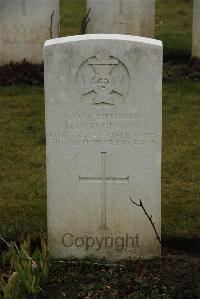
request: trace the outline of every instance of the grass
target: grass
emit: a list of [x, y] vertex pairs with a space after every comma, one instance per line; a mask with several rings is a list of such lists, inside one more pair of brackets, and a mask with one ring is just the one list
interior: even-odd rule
[[164, 84], [163, 110], [164, 108], [163, 146], [162, 199], [162, 229], [164, 238], [168, 239], [173, 238], [177, 238], [194, 239], [199, 237], [200, 227], [200, 219], [198, 211], [200, 210], [200, 190], [198, 181], [200, 164], [198, 147], [199, 139], [199, 117], [198, 113], [199, 103], [200, 86], [199, 82], [185, 81], [179, 81], [177, 82], [169, 82]]
[[44, 107], [43, 88], [30, 87], [26, 86], [16, 86], [14, 87], [6, 87], [0, 89], [0, 121], [1, 127], [0, 134], [1, 138], [0, 157], [1, 162], [0, 183], [1, 196], [0, 199], [0, 234], [3, 234], [5, 237], [16, 238], [22, 231], [36, 233], [46, 228], [46, 198], [45, 175], [45, 148], [44, 125]]
[[[0, 136], [2, 143], [0, 150], [1, 167], [0, 234], [7, 238], [18, 238], [22, 232], [29, 232], [34, 236], [38, 236], [41, 231], [46, 231], [46, 193], [45, 170], [45, 144], [44, 121], [44, 103], [43, 88], [39, 87], [18, 86], [0, 87], [0, 115], [1, 125]], [[198, 156], [198, 105], [200, 90], [200, 82], [184, 81], [165, 82], [163, 100], [164, 117], [163, 122], [163, 161], [162, 184], [162, 230], [164, 239], [176, 238], [195, 239], [199, 236], [200, 226], [199, 212], [200, 208], [198, 174], [199, 167]]]
[[189, 59], [191, 55], [192, 41], [192, 22], [193, 0], [156, 0], [156, 38], [163, 41], [164, 49], [164, 54], [165, 58], [170, 59], [174, 59], [179, 60], [184, 58], [185, 60]]
[[85, 1], [83, 0], [60, 0], [61, 14], [61, 30], [60, 34], [61, 36], [74, 35], [80, 34], [80, 30], [82, 22], [83, 19], [86, 13]]

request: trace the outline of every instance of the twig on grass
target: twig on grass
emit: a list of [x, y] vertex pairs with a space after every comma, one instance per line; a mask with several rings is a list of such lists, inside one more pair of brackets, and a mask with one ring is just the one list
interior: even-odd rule
[[86, 33], [87, 26], [90, 21], [89, 15], [91, 10], [90, 7], [86, 15], [83, 19], [81, 26], [80, 33], [82, 35]]
[[50, 18], [51, 21], [50, 26], [50, 37], [52, 40], [53, 36], [53, 22], [54, 12], [53, 10]]
[[156, 237], [160, 244], [161, 244], [161, 240], [157, 231], [154, 223], [152, 219], [152, 214], [150, 217], [146, 210], [143, 204], [141, 199], [140, 198], [139, 204], [135, 202], [130, 198], [130, 201], [135, 205], [138, 207], [141, 207], [142, 208], [144, 212], [151, 224], [155, 233]]

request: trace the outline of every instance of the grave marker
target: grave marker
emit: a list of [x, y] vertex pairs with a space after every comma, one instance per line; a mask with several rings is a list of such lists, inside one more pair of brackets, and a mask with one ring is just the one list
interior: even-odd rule
[[155, 17], [155, 0], [87, 0], [87, 10], [91, 9], [90, 10], [89, 18], [90, 20], [87, 27], [87, 33], [108, 33], [127, 34], [141, 36], [150, 37], [154, 37]]
[[162, 63], [162, 43], [156, 40], [122, 35], [103, 35], [99, 34], [68, 37], [47, 41], [44, 48], [45, 68], [46, 117], [48, 214], [48, 231], [50, 252], [53, 257], [62, 258], [75, 257], [80, 258], [92, 255], [97, 258], [106, 258], [111, 261], [126, 258], [152, 257], [160, 255], [160, 245], [148, 220], [142, 210], [136, 208], [130, 201], [130, 196], [137, 201], [141, 198], [147, 210], [152, 216], [159, 234], [160, 232], [161, 150], [161, 135], [162, 125], [161, 121]]
[[58, 37], [59, 33], [59, 0], [0, 0], [0, 66], [12, 62], [22, 62], [24, 59], [32, 63], [42, 63], [43, 57], [43, 48], [44, 42], [48, 39]]

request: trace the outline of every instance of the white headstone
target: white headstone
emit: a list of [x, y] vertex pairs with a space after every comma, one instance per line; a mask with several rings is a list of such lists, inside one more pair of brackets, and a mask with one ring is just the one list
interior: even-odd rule
[[6, 64], [11, 62], [21, 62], [25, 59], [30, 62], [35, 63], [41, 63], [43, 59], [43, 46], [45, 41], [51, 38], [58, 37], [59, 31], [59, 0], [0, 0], [0, 65]]
[[150, 37], [154, 37], [155, 17], [155, 0], [87, 0], [87, 10], [91, 9], [89, 16], [90, 20], [87, 27], [87, 33], [106, 33], [127, 34], [141, 36]]
[[124, 35], [103, 35], [99, 34], [69, 37], [46, 41], [44, 49], [45, 73], [47, 160], [48, 215], [48, 231], [50, 251], [53, 257], [65, 258], [71, 256], [78, 257], [93, 256], [99, 258], [105, 257], [109, 260], [117, 260], [125, 258], [151, 257], [160, 255], [160, 246], [155, 236], [153, 229], [141, 208], [134, 206], [130, 201], [130, 196], [136, 201], [142, 200], [146, 209], [152, 217], [158, 232], [160, 234], [161, 150], [161, 125], [162, 57], [162, 43], [156, 40]]
[[200, 0], [194, 0], [193, 20], [193, 43], [192, 56], [200, 58]]

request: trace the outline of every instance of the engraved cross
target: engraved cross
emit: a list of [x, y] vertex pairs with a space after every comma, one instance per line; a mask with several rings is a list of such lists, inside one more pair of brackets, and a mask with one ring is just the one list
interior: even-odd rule
[[94, 182], [101, 183], [101, 225], [100, 229], [106, 230], [107, 228], [108, 230], [107, 223], [107, 196], [106, 191], [107, 183], [128, 183], [129, 181], [129, 176], [125, 177], [107, 177], [106, 168], [107, 170], [106, 159], [106, 152], [101, 152], [101, 177], [79, 177], [79, 181], [82, 182]]

